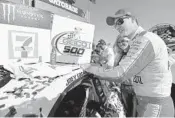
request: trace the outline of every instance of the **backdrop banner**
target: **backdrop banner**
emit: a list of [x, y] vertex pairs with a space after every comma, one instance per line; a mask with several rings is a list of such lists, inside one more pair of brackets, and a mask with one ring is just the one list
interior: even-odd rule
[[91, 57], [92, 45], [94, 33], [95, 28], [94, 25], [78, 21], [63, 17], [56, 15], [54, 15], [53, 18], [53, 24], [51, 33], [52, 41], [52, 46], [56, 51], [56, 60], [57, 62], [68, 63], [73, 63], [77, 64], [84, 63], [90, 63]]
[[0, 3], [0, 23], [7, 24], [16, 25], [20, 26], [33, 27], [45, 29], [50, 29], [51, 27], [52, 16], [51, 12], [46, 11], [39, 9], [38, 9], [31, 7], [25, 6], [23, 5], [10, 3], [3, 0], [1, 0]]

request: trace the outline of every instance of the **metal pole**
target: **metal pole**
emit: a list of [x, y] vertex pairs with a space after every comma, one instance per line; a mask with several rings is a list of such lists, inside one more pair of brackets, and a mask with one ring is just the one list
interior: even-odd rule
[[91, 1], [87, 0], [88, 1], [86, 14], [87, 15], [86, 19], [89, 24], [90, 22], [90, 2]]

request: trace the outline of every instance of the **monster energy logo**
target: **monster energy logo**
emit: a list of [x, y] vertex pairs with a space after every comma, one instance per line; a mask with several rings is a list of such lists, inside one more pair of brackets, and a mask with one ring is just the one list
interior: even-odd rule
[[51, 21], [52, 19], [51, 14], [50, 12], [38, 9], [29, 7], [22, 5], [14, 4], [6, 2], [2, 0], [0, 0], [0, 23], [7, 24], [17, 25], [20, 26], [35, 27], [39, 28], [50, 29], [51, 27]]
[[3, 14], [3, 19], [8, 21], [9, 24], [11, 20], [14, 21], [16, 17], [16, 15], [18, 15], [18, 19], [21, 18], [33, 20], [38, 21], [44, 18], [44, 17], [43, 15], [39, 13], [31, 12], [31, 11], [30, 9], [26, 9], [26, 7], [24, 10], [24, 7], [19, 5], [18, 7], [15, 5], [11, 4], [1, 3], [2, 5], [3, 12], [2, 16]]
[[9, 24], [11, 16], [12, 15], [13, 22], [15, 19], [15, 5], [3, 3], [1, 3], [2, 5], [3, 12], [3, 16], [4, 20], [7, 20]]

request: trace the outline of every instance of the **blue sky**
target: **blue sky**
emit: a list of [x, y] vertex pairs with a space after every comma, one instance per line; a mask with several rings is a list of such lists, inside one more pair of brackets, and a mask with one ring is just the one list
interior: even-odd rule
[[115, 29], [106, 25], [106, 17], [114, 15], [114, 14], [118, 9], [123, 8], [127, 9], [129, 11], [133, 14], [138, 18], [139, 22], [143, 28], [147, 30], [157, 24], [164, 23], [169, 23], [175, 25], [175, 0], [95, 0], [97, 1], [96, 4], [91, 4], [93, 3], [88, 2], [88, 0], [76, 0], [76, 6], [83, 9], [84, 10], [89, 9], [91, 13], [90, 23], [94, 24], [96, 29], [95, 30], [95, 39], [94, 37], [95, 42], [102, 38], [106, 40], [108, 43], [112, 43], [114, 42], [116, 37], [118, 34], [115, 30]]

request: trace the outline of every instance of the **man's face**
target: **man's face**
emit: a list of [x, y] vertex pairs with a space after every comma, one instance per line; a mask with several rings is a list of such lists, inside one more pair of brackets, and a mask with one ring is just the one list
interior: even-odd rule
[[134, 22], [130, 16], [123, 16], [121, 17], [117, 19], [116, 19], [115, 23], [115, 27], [118, 32], [119, 32], [121, 36], [128, 36], [133, 32], [132, 28], [133, 30], [133, 26]]

